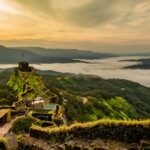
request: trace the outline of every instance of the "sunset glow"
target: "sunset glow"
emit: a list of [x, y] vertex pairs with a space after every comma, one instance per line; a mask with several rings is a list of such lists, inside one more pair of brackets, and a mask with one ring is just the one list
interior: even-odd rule
[[110, 2], [103, 0], [84, 0], [82, 1], [70, 0], [5, 0], [0, 0], [0, 44], [4, 44], [8, 46], [24, 46], [27, 44], [30, 46], [38, 46], [60, 48], [75, 48], [82, 49], [113, 51], [150, 51], [150, 18], [150, 4], [149, 0], [142, 0], [144, 1], [136, 0], [113, 0]]

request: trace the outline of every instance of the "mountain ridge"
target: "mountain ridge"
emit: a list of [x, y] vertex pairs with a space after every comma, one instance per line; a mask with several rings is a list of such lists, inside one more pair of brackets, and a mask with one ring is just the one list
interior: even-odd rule
[[0, 63], [3, 64], [11, 64], [9, 63], [15, 64], [19, 61], [23, 61], [25, 60], [30, 62], [31, 63], [69, 63], [80, 62], [84, 62], [84, 60], [83, 61], [79, 59], [99, 59], [100, 59], [112, 57], [118, 56], [117, 55], [106, 53], [101, 53], [86, 51], [82, 51], [73, 49], [73, 50], [55, 49], [47, 50], [43, 48], [22, 48], [23, 49], [9, 47], [1, 46], [0, 47], [0, 54], [1, 52], [0, 59]]

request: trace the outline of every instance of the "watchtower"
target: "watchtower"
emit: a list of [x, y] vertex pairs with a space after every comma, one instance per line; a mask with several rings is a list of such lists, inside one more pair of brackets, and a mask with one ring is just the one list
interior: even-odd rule
[[26, 61], [25, 60], [25, 56], [23, 52], [22, 57], [22, 62], [21, 60], [18, 64], [19, 66], [19, 68], [22, 72], [26, 72], [30, 71], [29, 63]]
[[28, 62], [19, 62], [19, 68], [21, 71], [26, 72], [30, 71], [29, 64]]

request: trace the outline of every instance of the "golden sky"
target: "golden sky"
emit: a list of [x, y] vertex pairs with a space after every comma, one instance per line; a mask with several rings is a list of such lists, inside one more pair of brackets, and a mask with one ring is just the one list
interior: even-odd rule
[[150, 51], [150, 0], [0, 0], [0, 44], [3, 44], [7, 46], [37, 46], [53, 48], [73, 48], [94, 50], [115, 52], [116, 51], [122, 52], [129, 51]]

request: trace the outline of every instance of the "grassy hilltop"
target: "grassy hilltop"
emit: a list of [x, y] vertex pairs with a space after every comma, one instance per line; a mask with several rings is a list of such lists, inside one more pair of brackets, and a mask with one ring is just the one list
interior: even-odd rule
[[23, 72], [16, 68], [14, 73], [12, 73], [9, 80], [7, 85], [12, 88], [16, 92], [18, 96], [18, 100], [24, 100], [22, 99], [33, 100], [35, 97], [40, 96], [46, 98], [48, 98], [50, 94], [49, 90], [47, 90], [47, 89], [43, 83], [42, 78], [41, 76], [37, 74], [35, 69], [33, 67], [31, 72]]

